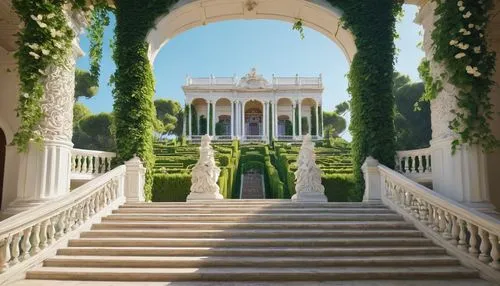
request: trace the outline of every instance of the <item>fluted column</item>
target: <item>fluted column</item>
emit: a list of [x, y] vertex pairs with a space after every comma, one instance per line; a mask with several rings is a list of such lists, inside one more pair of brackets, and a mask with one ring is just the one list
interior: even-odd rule
[[212, 104], [212, 134], [214, 136], [216, 136], [215, 127], [216, 121], [217, 123], [216, 116], [216, 101], [213, 101]]
[[295, 138], [296, 130], [296, 122], [295, 117], [296, 103], [293, 103], [292, 106], [292, 119], [291, 117], [292, 125], [292, 130], [293, 130], [292, 134], [293, 138]]
[[301, 137], [302, 135], [302, 105], [300, 99], [298, 102], [298, 126], [299, 124], [298, 136]]
[[189, 126], [188, 124], [189, 137], [191, 140], [192, 135], [192, 105], [190, 102], [188, 106], [188, 111], [189, 115], [188, 122]]
[[316, 115], [315, 119], [316, 123], [315, 121], [316, 127], [316, 134], [314, 135], [319, 136], [319, 115], [320, 117], [319, 112], [319, 106], [316, 102]]
[[182, 136], [185, 137], [186, 135], [186, 127], [187, 121], [186, 123], [187, 115], [185, 111], [186, 111], [186, 104], [184, 110], [183, 116], [184, 114], [183, 119], [182, 132]]
[[232, 100], [231, 103], [231, 118], [230, 123], [231, 121], [230, 131], [231, 139], [233, 138], [234, 134], [234, 104], [235, 104]]
[[242, 114], [241, 112], [242, 120], [242, 137], [245, 137], [246, 135], [246, 128], [245, 111], [245, 106], [246, 102], [243, 102], [242, 105]]
[[266, 110], [267, 104], [267, 102], [264, 102], [263, 105], [263, 111], [262, 128], [262, 135], [263, 137], [266, 136], [266, 132], [267, 128], [266, 129], [267, 114]]

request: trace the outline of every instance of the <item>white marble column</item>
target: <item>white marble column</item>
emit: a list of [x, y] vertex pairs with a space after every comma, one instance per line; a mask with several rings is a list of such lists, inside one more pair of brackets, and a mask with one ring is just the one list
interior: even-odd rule
[[[210, 135], [210, 119], [211, 121], [210, 115], [210, 111], [211, 101], [207, 101], [207, 105], [206, 122], [206, 134]], [[202, 135], [206, 135], [204, 134], [199, 134]]]
[[241, 129], [242, 137], [244, 138], [246, 135], [247, 130], [246, 129], [245, 111], [245, 108], [246, 102], [242, 102], [242, 114], [241, 112], [242, 120], [242, 125]]
[[266, 135], [267, 126], [266, 128], [267, 117], [267, 111], [266, 113], [267, 102], [263, 102], [263, 111], [262, 128], [262, 136], [265, 137]]
[[292, 119], [291, 117], [292, 125], [292, 130], [293, 130], [292, 134], [293, 138], [295, 138], [296, 128], [295, 112], [296, 107], [296, 103], [294, 102], [292, 105]]
[[299, 138], [302, 138], [302, 105], [300, 100], [299, 98], [298, 105], [298, 123], [299, 127], [298, 134]]
[[322, 137], [324, 137], [324, 132], [323, 117], [323, 108], [321, 104], [318, 106], [322, 107], [319, 109], [321, 109], [320, 120], [321, 133], [318, 134]]
[[[186, 126], [187, 122], [186, 118], [187, 119], [186, 109], [185, 107], [184, 109], [183, 123], [182, 130], [182, 136], [185, 137], [186, 135]], [[186, 107], [186, 105], [184, 106]]]
[[[12, 214], [20, 212], [42, 203], [55, 200], [64, 195], [68, 194], [70, 190], [70, 178], [73, 126], [73, 113], [75, 82], [75, 63], [77, 58], [83, 55], [83, 51], [79, 48], [78, 37], [73, 40], [73, 52], [55, 66], [51, 66], [44, 72], [48, 75], [44, 80], [44, 97], [41, 103], [44, 116], [38, 128], [38, 132], [42, 135], [43, 140], [40, 145], [31, 141], [27, 152], [20, 155], [18, 186], [16, 199], [9, 205], [6, 212]], [[85, 18], [81, 12], [72, 11], [67, 13], [68, 24], [74, 31], [76, 35], [80, 35], [86, 23]]]
[[315, 123], [316, 125], [316, 134], [314, 135], [319, 136], [319, 116], [320, 118], [319, 111], [319, 105], [316, 103], [315, 107], [316, 111]]
[[230, 130], [231, 140], [234, 136], [234, 103], [235, 102], [231, 101], [231, 118], [230, 122], [231, 122]]
[[188, 127], [189, 137], [191, 140], [192, 134], [192, 106], [191, 101], [188, 106], [189, 107], [188, 110], [189, 115], [188, 122]]
[[216, 136], [215, 128], [215, 124], [218, 122], [217, 118], [216, 105], [216, 101], [213, 101], [212, 104], [212, 135], [215, 136]]
[[[456, 96], [459, 90], [448, 81], [442, 79], [443, 87], [434, 100], [430, 102], [431, 112], [432, 138], [430, 143], [432, 164], [433, 190], [447, 197], [466, 204], [470, 206], [488, 210], [493, 208], [489, 198], [485, 155], [479, 146], [462, 145], [458, 147], [456, 153], [452, 154], [451, 144], [459, 136], [447, 127], [455, 115], [450, 111], [458, 108]], [[440, 75], [446, 72], [443, 64], [433, 61], [433, 41], [431, 36], [434, 29], [436, 2], [428, 1], [421, 9], [415, 20], [424, 27], [424, 38], [423, 45], [427, 58], [430, 62], [431, 75], [435, 78], [441, 78]]]

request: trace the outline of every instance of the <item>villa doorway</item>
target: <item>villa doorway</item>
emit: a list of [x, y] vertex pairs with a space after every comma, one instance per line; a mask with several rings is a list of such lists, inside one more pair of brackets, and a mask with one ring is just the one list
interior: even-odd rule
[[0, 207], [1, 209], [3, 194], [3, 186], [4, 174], [5, 166], [6, 148], [7, 142], [6, 137], [2, 129], [0, 127]]

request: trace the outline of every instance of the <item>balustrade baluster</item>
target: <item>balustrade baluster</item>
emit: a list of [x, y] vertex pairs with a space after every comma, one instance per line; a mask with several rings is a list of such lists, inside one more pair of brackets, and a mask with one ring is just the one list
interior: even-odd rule
[[107, 167], [105, 172], [107, 172], [111, 170], [111, 165], [112, 157], [107, 157]]
[[477, 256], [479, 252], [478, 249], [478, 238], [477, 240], [478, 231], [477, 226], [473, 225], [473, 224], [468, 222], [467, 224], [467, 228], [470, 234], [469, 243], [470, 247], [469, 248], [469, 253], [475, 256]]
[[442, 219], [444, 223], [444, 229], [442, 232], [442, 236], [447, 240], [451, 240], [452, 238], [451, 231], [452, 233], [452, 225], [451, 216], [448, 212], [444, 212], [442, 218]]
[[424, 169], [423, 161], [424, 155], [417, 155], [419, 163], [418, 170], [419, 173], [423, 173]]
[[0, 273], [5, 272], [5, 271], [9, 266], [9, 260], [11, 259], [10, 248], [11, 241], [11, 237], [10, 236], [5, 238], [0, 241]]
[[51, 245], [54, 241], [55, 240], [56, 230], [55, 228], [58, 221], [58, 217], [53, 217], [47, 222], [49, 223], [47, 231], [47, 245]]
[[489, 236], [487, 231], [483, 229], [479, 229], [479, 236], [481, 240], [479, 250], [480, 248], [479, 260], [486, 263], [490, 262], [491, 258], [490, 257], [490, 247]]
[[96, 195], [94, 195], [96, 194], [92, 195], [89, 201], [89, 208], [90, 216], [92, 216], [96, 213], [95, 208], [95, 203]]
[[86, 221], [89, 219], [90, 215], [90, 206], [89, 208], [90, 199], [87, 199], [84, 203], [83, 216], [84, 216], [83, 220]]
[[492, 260], [489, 265], [495, 269], [500, 269], [500, 261], [499, 263], [500, 257], [499, 247], [498, 244], [499, 244], [498, 237], [495, 235], [490, 233], [489, 236], [489, 238], [491, 246], [490, 256], [492, 259]]
[[10, 265], [12, 265], [11, 266], [16, 264], [19, 262], [20, 248], [21, 233], [15, 233], [12, 239], [11, 250], [11, 257], [12, 257]]
[[23, 235], [21, 243], [21, 249], [23, 254], [21, 257], [22, 260], [25, 260], [29, 258], [30, 256], [29, 254], [31, 247], [30, 239], [32, 228], [31, 226], [23, 231]]
[[88, 157], [87, 155], [83, 155], [82, 158], [82, 168], [81, 173], [87, 173], [88, 163]]
[[72, 155], [71, 158], [71, 172], [75, 172], [77, 164], [76, 163], [76, 156]]
[[427, 166], [426, 168], [428, 173], [432, 172], [432, 168], [431, 155], [429, 155], [431, 154], [427, 155]]
[[50, 225], [50, 220], [46, 220], [41, 223], [39, 238], [40, 238], [40, 242], [39, 245], [40, 249], [44, 249], [47, 245], [48, 233], [48, 229]]
[[82, 167], [82, 156], [80, 155], [76, 155], [76, 159], [77, 163], [76, 162], [77, 166], [76, 169], [76, 173], [81, 173]]
[[63, 236], [64, 232], [65, 224], [65, 213], [63, 210], [58, 216], [56, 227], [57, 227], [56, 231], [55, 236], [54, 236], [56, 240]]
[[33, 255], [39, 252], [40, 250], [40, 246], [39, 248], [40, 242], [40, 231], [41, 227], [40, 226], [40, 222], [33, 227], [32, 232], [30, 239], [31, 244], [32, 246], [30, 252], [31, 255]]
[[452, 215], [451, 216], [451, 221], [452, 225], [451, 232], [451, 238], [450, 242], [454, 245], [458, 245], [458, 243], [460, 232], [460, 227], [458, 224], [458, 219], [456, 216]]
[[410, 158], [410, 156], [406, 156], [404, 157], [405, 163], [405, 169], [404, 173], [411, 173]]
[[433, 224], [432, 228], [435, 232], [439, 232], [440, 231], [439, 222], [440, 224], [438, 212], [436, 207], [434, 206], [432, 206], [433, 220]]
[[433, 229], [434, 223], [433, 209], [431, 205], [432, 204], [426, 203], [426, 207], [428, 211], [428, 224], [426, 224], [430, 227], [429, 228]]
[[424, 201], [423, 200], [419, 200], [419, 220], [424, 224], [428, 225], [429, 221], [428, 220], [428, 213], [426, 205]]
[[437, 210], [438, 222], [438, 230], [444, 238], [446, 231], [446, 220], [444, 216], [444, 212], [442, 209], [438, 208]]
[[93, 174], [94, 172], [94, 156], [92, 155], [88, 157], [90, 158], [89, 159], [87, 171], [88, 174]]
[[467, 235], [466, 224], [462, 219], [459, 219], [459, 224], [460, 230], [459, 237], [458, 248], [464, 251], [468, 251], [468, 245], [466, 239]]

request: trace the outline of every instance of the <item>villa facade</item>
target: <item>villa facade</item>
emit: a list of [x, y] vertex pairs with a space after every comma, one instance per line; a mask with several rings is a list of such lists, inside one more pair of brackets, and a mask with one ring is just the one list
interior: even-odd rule
[[215, 77], [195, 78], [187, 77], [183, 90], [185, 94], [185, 101], [188, 106], [185, 120], [184, 133], [189, 140], [196, 140], [205, 134], [214, 135], [216, 140], [225, 140], [238, 139], [243, 142], [258, 141], [268, 142], [272, 139], [290, 141], [301, 140], [303, 134], [311, 134], [316, 139], [322, 139], [322, 101], [323, 87], [321, 74], [317, 77], [277, 77], [273, 75], [272, 80], [268, 81], [253, 68], [250, 72], [241, 78], [233, 77]]

